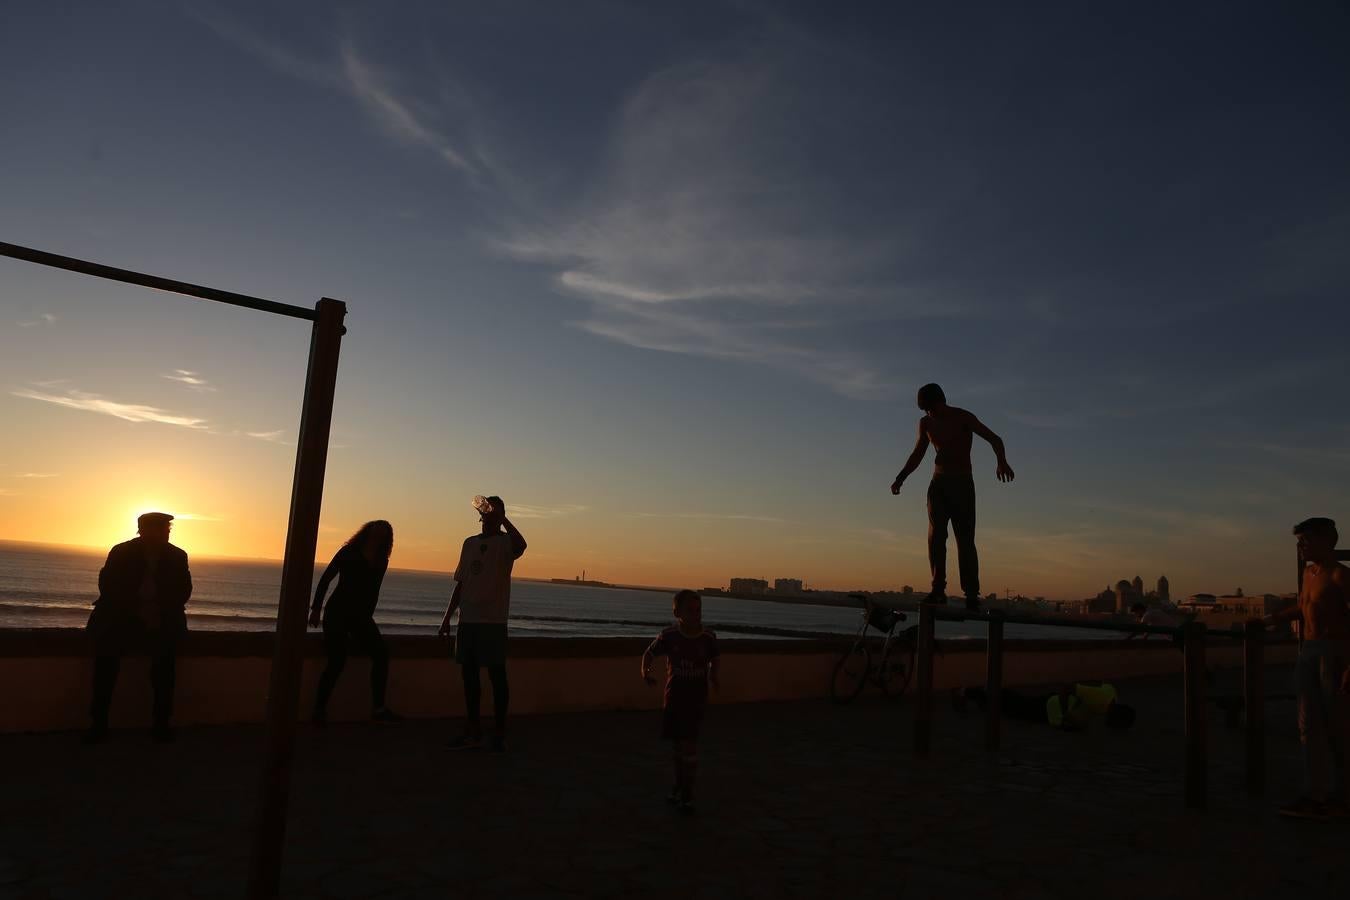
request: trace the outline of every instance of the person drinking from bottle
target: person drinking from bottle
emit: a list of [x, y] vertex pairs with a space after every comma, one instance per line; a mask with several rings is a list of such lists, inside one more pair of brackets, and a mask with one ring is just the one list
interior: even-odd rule
[[940, 385], [930, 383], [919, 389], [918, 406], [926, 414], [919, 420], [916, 444], [904, 467], [891, 485], [892, 494], [898, 494], [906, 479], [919, 467], [930, 443], [935, 447], [936, 457], [933, 477], [927, 490], [927, 505], [929, 522], [928, 551], [933, 588], [926, 602], [943, 603], [946, 599], [946, 545], [949, 522], [955, 534], [959, 560], [960, 581], [968, 610], [978, 610], [980, 597], [979, 569], [975, 540], [975, 491], [971, 460], [972, 438], [977, 434], [993, 447], [997, 460], [996, 476], [1000, 482], [1011, 482], [1015, 475], [1006, 458], [1003, 441], [969, 411], [948, 405]]
[[506, 649], [512, 567], [528, 548], [525, 539], [507, 517], [501, 497], [474, 497], [473, 504], [480, 517], [481, 531], [463, 542], [454, 577], [456, 585], [440, 629], [441, 636], [448, 636], [452, 617], [459, 610], [459, 620], [455, 643], [455, 658], [461, 667], [466, 713], [465, 732], [449, 746], [456, 750], [479, 750], [483, 744], [480, 719], [481, 697], [481, 668], [487, 668], [492, 685], [496, 729], [489, 748], [495, 751], [504, 751], [509, 692], [506, 664]]

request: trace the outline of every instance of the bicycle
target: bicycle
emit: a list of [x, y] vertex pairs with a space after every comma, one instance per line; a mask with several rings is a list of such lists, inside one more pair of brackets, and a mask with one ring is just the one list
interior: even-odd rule
[[[834, 667], [830, 689], [832, 701], [839, 705], [847, 704], [857, 697], [870, 679], [889, 697], [898, 698], [903, 695], [912, 677], [917, 646], [917, 626], [912, 626], [897, 633], [895, 627], [907, 619], [905, 613], [876, 605], [863, 595], [849, 595], [863, 602], [862, 623], [854, 643], [840, 658]], [[869, 627], [884, 634], [884, 638], [868, 636]], [[877, 662], [873, 662], [874, 646], [880, 640], [880, 647]]]

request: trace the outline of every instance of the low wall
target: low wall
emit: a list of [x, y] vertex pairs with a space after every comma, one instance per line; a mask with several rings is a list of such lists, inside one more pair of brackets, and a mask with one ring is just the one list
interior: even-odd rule
[[[509, 645], [512, 714], [658, 708], [661, 690], [646, 686], [638, 676], [638, 661], [647, 641], [629, 638], [516, 638]], [[0, 733], [85, 728], [92, 670], [89, 642], [82, 631], [60, 629], [0, 630]], [[180, 647], [174, 722], [180, 725], [260, 722], [263, 717], [274, 639], [271, 634], [198, 632], [188, 636]], [[847, 642], [828, 640], [723, 639], [722, 689], [713, 702], [730, 703], [813, 699], [827, 696], [834, 663]], [[1005, 685], [1047, 684], [1181, 672], [1181, 655], [1170, 641], [1030, 641], [1005, 640]], [[445, 642], [430, 636], [388, 636], [391, 662], [388, 702], [393, 709], [410, 717], [447, 717], [463, 715], [462, 681]], [[143, 727], [149, 725], [150, 697], [147, 659], [126, 658], [112, 706], [112, 727]], [[935, 683], [938, 689], [984, 682], [984, 642], [977, 640], [942, 640], [935, 664]], [[328, 716], [334, 721], [363, 719], [369, 715], [368, 661], [352, 657], [332, 698]], [[306, 717], [324, 661], [320, 636], [308, 635], [305, 645], [302, 711]], [[1239, 640], [1212, 639], [1207, 654], [1211, 668], [1240, 667], [1243, 658]], [[1292, 662], [1293, 644], [1274, 644], [1266, 652], [1270, 663]]]

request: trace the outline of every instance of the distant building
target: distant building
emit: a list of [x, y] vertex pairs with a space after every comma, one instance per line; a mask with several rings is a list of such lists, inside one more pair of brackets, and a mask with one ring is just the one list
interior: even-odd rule
[[803, 591], [803, 581], [799, 579], [783, 578], [779, 578], [774, 580], [774, 585], [773, 589], [776, 594], [793, 595], [800, 595]]
[[1123, 579], [1117, 582], [1115, 589], [1115, 611], [1118, 613], [1128, 613], [1131, 606], [1135, 600], [1136, 595], [1132, 582]]
[[1142, 600], [1145, 594], [1143, 579], [1137, 574], [1132, 581], [1132, 588], [1134, 596], [1137, 600]]
[[764, 594], [768, 588], [768, 583], [767, 579], [745, 578], [732, 578], [730, 582], [729, 593], [735, 594], [750, 595]]
[[1163, 605], [1170, 605], [1170, 585], [1168, 580], [1165, 575], [1158, 578], [1156, 592], [1159, 602]]

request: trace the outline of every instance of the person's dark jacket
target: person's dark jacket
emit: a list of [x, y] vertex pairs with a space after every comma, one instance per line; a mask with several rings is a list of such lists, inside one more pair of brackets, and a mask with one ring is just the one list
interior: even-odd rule
[[99, 575], [99, 595], [86, 627], [101, 649], [110, 652], [126, 652], [133, 649], [138, 638], [148, 637], [157, 642], [174, 642], [187, 631], [185, 608], [193, 591], [187, 553], [172, 544], [160, 544], [155, 563], [153, 582], [153, 601], [147, 602], [142, 599], [142, 586], [151, 557], [150, 546], [140, 537], [113, 547]]

